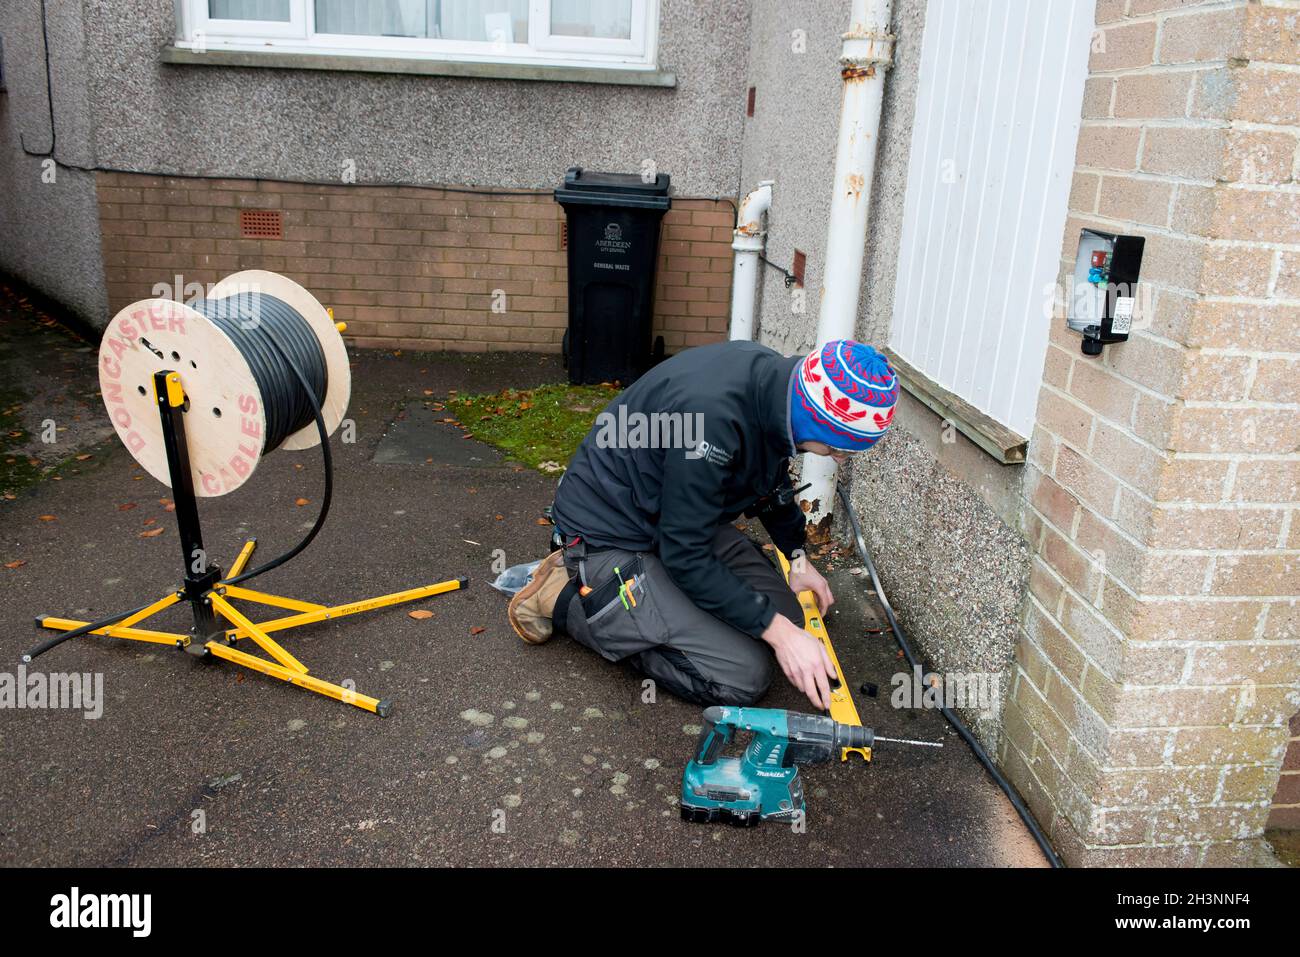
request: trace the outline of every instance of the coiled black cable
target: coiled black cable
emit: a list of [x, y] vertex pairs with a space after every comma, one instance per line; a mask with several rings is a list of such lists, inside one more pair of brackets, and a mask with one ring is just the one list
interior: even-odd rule
[[276, 449], [285, 439], [314, 419], [320, 439], [325, 476], [321, 508], [311, 530], [295, 547], [271, 561], [221, 582], [225, 585], [239, 584], [282, 565], [304, 550], [322, 529], [329, 511], [333, 488], [332, 459], [321, 404], [328, 388], [328, 371], [322, 346], [307, 320], [283, 301], [262, 293], [246, 292], [215, 300], [200, 300], [191, 305], [226, 333], [246, 360], [261, 391], [266, 424], [263, 453]]
[[[274, 451], [292, 434], [311, 422], [319, 397], [324, 398], [328, 388], [328, 373], [323, 349], [307, 320], [286, 303], [272, 296], [254, 292], [240, 292], [225, 298], [196, 301], [191, 305], [228, 336], [247, 362], [261, 393], [266, 424], [262, 454]], [[295, 364], [308, 385], [303, 387], [294, 373]]]

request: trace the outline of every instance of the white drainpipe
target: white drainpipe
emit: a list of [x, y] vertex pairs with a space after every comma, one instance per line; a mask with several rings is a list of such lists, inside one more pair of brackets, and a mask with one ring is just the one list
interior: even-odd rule
[[729, 339], [753, 339], [757, 290], [761, 271], [761, 254], [765, 245], [766, 233], [763, 227], [763, 217], [771, 208], [773, 181], [762, 181], [758, 187], [749, 193], [740, 204], [732, 247], [734, 251], [732, 305]]
[[[849, 32], [844, 34], [840, 61], [843, 94], [821, 294], [817, 346], [854, 335], [864, 263], [871, 196], [877, 154], [886, 71], [892, 65], [894, 37], [889, 32], [892, 0], [853, 0]], [[810, 525], [828, 527], [834, 504], [835, 463], [828, 457], [804, 454], [800, 481], [811, 485], [801, 496]]]

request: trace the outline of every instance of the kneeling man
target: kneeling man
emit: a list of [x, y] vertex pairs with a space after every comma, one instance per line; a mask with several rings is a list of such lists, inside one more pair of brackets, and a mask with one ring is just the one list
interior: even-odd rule
[[[511, 625], [524, 640], [540, 644], [557, 632], [567, 634], [611, 661], [625, 661], [675, 695], [700, 705], [756, 703], [770, 685], [773, 657], [785, 675], [819, 710], [829, 708], [829, 679], [836, 674], [820, 642], [804, 630], [797, 592], [811, 589], [823, 614], [834, 600], [825, 579], [803, 557], [805, 521], [789, 477], [789, 458], [798, 451], [831, 456], [842, 463], [850, 454], [870, 448], [890, 425], [898, 393], [897, 379], [885, 358], [868, 345], [839, 339], [805, 357], [787, 357], [753, 342], [734, 341], [686, 350], [652, 369], [610, 403], [576, 452], [558, 487], [552, 515], [565, 547], [545, 559], [508, 607]], [[610, 424], [656, 421], [688, 422], [689, 447], [668, 448], [617, 434]], [[742, 515], [759, 518], [774, 544], [793, 561], [789, 584], [758, 545], [731, 524]]]

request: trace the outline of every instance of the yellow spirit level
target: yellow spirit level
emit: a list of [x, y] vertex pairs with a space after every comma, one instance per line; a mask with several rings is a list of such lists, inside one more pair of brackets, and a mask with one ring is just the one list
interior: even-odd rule
[[[822, 618], [812, 591], [806, 590], [799, 593], [798, 597], [804, 614], [804, 628], [821, 642], [836, 672], [836, 678], [831, 689], [830, 715], [835, 721], [847, 725], [862, 727], [862, 722], [847, 686], [841, 666]], [[869, 747], [846, 747], [841, 750], [841, 761], [847, 761], [850, 753], [858, 753], [867, 761], [871, 760], [873, 750]], [[786, 556], [777, 549], [777, 553], [783, 573], [788, 582], [792, 567]]]

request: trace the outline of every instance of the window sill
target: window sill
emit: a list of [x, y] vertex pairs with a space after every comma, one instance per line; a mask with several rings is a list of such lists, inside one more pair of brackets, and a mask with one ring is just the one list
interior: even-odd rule
[[676, 86], [676, 74], [655, 69], [639, 69], [571, 66], [560, 64], [533, 64], [447, 60], [425, 58], [294, 52], [270, 50], [253, 51], [209, 49], [201, 53], [184, 47], [168, 46], [162, 50], [162, 61], [169, 64], [188, 65], [319, 70], [560, 82], [672, 88]]
[[1026, 460], [1028, 441], [915, 369], [889, 349], [882, 351], [895, 370], [901, 387], [945, 420], [1001, 464], [1023, 464]]

